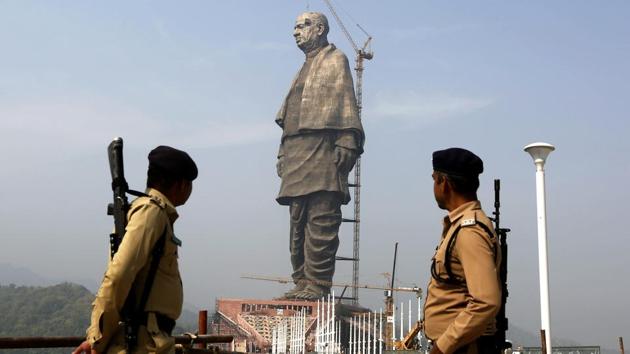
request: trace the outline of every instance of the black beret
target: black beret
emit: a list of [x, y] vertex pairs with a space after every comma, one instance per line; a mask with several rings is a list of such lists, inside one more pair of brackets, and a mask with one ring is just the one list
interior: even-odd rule
[[432, 158], [433, 168], [436, 171], [442, 172], [450, 175], [466, 177], [475, 177], [483, 172], [483, 161], [475, 154], [465, 149], [459, 148], [448, 148], [450, 149], [441, 150], [433, 152]]
[[156, 169], [170, 176], [177, 178], [183, 178], [192, 182], [197, 177], [198, 171], [196, 164], [186, 152], [167, 146], [158, 146], [150, 152], [148, 156], [149, 164], [149, 170]]

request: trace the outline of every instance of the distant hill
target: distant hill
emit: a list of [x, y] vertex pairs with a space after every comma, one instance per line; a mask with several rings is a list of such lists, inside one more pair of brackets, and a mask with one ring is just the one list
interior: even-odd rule
[[[84, 336], [90, 321], [91, 303], [94, 299], [94, 294], [84, 287], [80, 285], [69, 283], [63, 283], [57, 285], [42, 287], [7, 285], [0, 284], [0, 337], [51, 336]], [[195, 332], [197, 325], [197, 313], [185, 308], [173, 333]], [[68, 348], [58, 348], [60, 349], [0, 350], [1, 353], [29, 354], [60, 353], [68, 354]]]
[[[512, 342], [514, 349], [518, 346], [531, 347], [539, 347], [541, 344], [539, 335], [535, 335], [534, 333], [514, 325], [513, 323], [510, 323], [506, 338]], [[568, 339], [558, 338], [553, 338], [552, 346], [580, 346], [577, 342]]]
[[[68, 282], [48, 287], [33, 287], [9, 285], [0, 285], [0, 313], [2, 317], [0, 324], [0, 337], [19, 336], [83, 336], [89, 323], [90, 311], [90, 305], [94, 297], [85, 287]], [[57, 349], [7, 350], [2, 352], [11, 353], [31, 354], [38, 353], [67, 353], [69, 349]]]

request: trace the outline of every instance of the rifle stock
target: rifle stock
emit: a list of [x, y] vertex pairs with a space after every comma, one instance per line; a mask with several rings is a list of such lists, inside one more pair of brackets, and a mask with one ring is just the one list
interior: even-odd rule
[[110, 171], [112, 179], [113, 203], [108, 205], [108, 215], [114, 216], [114, 231], [110, 236], [110, 256], [112, 259], [117, 251], [124, 234], [127, 221], [127, 212], [129, 208], [129, 204], [126, 194], [128, 191], [128, 185], [124, 177], [123, 152], [123, 139], [117, 136], [109, 145], [107, 149], [109, 162]]
[[494, 222], [495, 231], [500, 241], [501, 254], [502, 256], [499, 271], [500, 275], [502, 292], [501, 305], [500, 309], [496, 316], [496, 324], [497, 330], [495, 336], [495, 341], [498, 349], [502, 352], [503, 350], [511, 347], [510, 343], [506, 341], [506, 333], [508, 329], [508, 320], [506, 316], [506, 304], [508, 295], [507, 278], [508, 251], [507, 242], [507, 233], [511, 231], [509, 228], [500, 228], [500, 180], [495, 178], [494, 183], [495, 200], [494, 204], [495, 210], [493, 213], [494, 217], [492, 219]]

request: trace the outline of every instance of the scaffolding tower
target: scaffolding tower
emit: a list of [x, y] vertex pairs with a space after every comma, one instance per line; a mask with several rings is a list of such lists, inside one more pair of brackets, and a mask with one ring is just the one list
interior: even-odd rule
[[[359, 157], [356, 162], [354, 169], [354, 179], [353, 183], [349, 183], [349, 187], [354, 188], [354, 214], [352, 219], [342, 218], [342, 222], [348, 222], [353, 223], [353, 253], [351, 257], [336, 256], [337, 261], [353, 261], [352, 286], [352, 293], [351, 297], [341, 297], [342, 300], [351, 300], [351, 303], [357, 305], [359, 301], [359, 285], [360, 237], [360, 220], [361, 180], [361, 158]], [[370, 60], [374, 57], [371, 48], [371, 42], [372, 38], [358, 23], [357, 26], [367, 37], [363, 47], [359, 48], [346, 28], [329, 0], [324, 0], [334, 18], [353, 48], [356, 56], [355, 60], [356, 82], [356, 102], [359, 119], [361, 121], [362, 105], [362, 90], [364, 66], [364, 60]]]

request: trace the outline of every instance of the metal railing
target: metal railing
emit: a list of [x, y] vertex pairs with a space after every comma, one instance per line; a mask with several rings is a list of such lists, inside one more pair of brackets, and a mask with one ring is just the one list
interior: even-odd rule
[[[176, 351], [179, 353], [205, 353], [210, 352], [205, 348], [210, 344], [229, 343], [233, 343], [234, 339], [233, 335], [207, 335], [207, 311], [199, 311], [199, 325], [198, 334], [189, 334], [174, 336], [175, 342], [177, 344]], [[66, 337], [0, 337], [0, 349], [25, 349], [48, 348], [73, 348], [78, 346], [85, 340], [85, 336], [68, 336]], [[219, 351], [213, 349], [212, 352], [219, 353], [229, 353], [231, 352]], [[191, 347], [195, 345], [197, 349]]]

